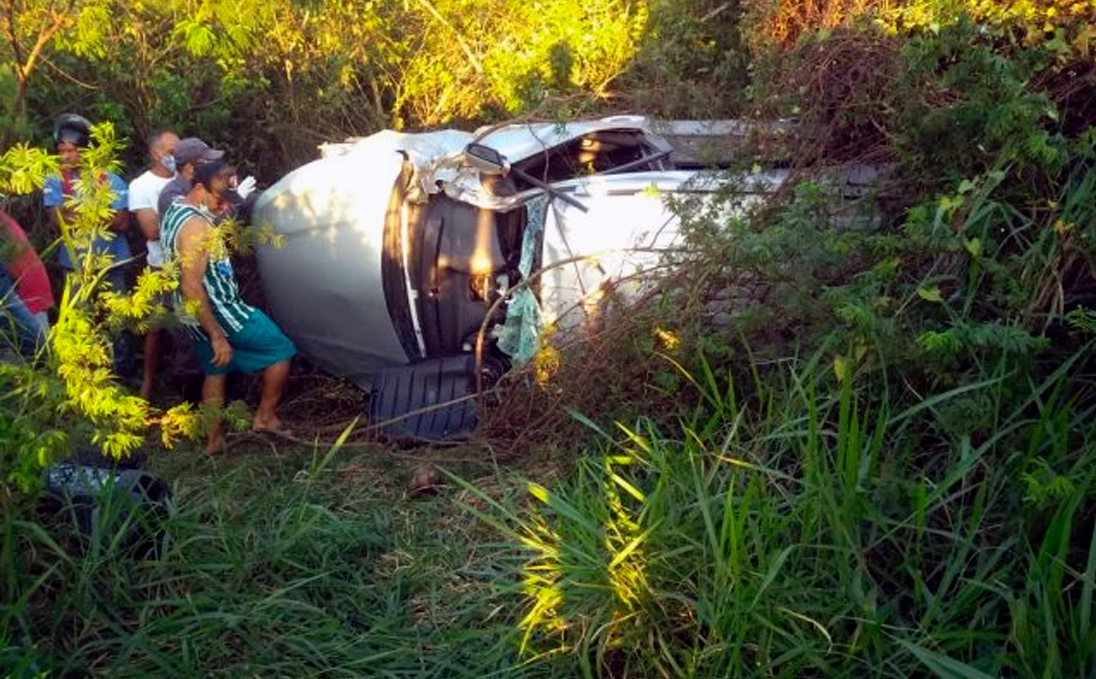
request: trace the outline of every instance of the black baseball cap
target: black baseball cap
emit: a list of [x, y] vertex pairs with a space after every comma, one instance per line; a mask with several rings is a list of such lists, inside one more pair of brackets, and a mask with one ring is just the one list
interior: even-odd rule
[[212, 149], [210, 146], [200, 139], [195, 137], [190, 137], [179, 140], [173, 153], [178, 166], [195, 163], [199, 161], [218, 161], [224, 156], [224, 151]]

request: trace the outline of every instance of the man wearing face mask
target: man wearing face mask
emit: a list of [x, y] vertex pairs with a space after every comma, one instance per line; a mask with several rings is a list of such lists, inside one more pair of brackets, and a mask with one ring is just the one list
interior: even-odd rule
[[[224, 152], [214, 151], [202, 140], [196, 137], [188, 137], [178, 141], [174, 153], [177, 174], [174, 179], [164, 187], [158, 199], [159, 214], [164, 215], [171, 204], [185, 196], [190, 190], [196, 163], [200, 162], [211, 153], [219, 154]], [[232, 187], [232, 191], [225, 191], [225, 197], [230, 205], [238, 205], [253, 195], [256, 183], [253, 177], [248, 177]], [[221, 221], [226, 214], [218, 209], [215, 213], [215, 221]]]
[[[179, 141], [178, 136], [169, 130], [156, 130], [148, 138], [148, 147], [151, 166], [129, 184], [128, 209], [135, 217], [139, 227], [146, 240], [148, 266], [154, 269], [162, 268], [164, 262], [159, 230], [159, 211], [158, 202], [161, 192], [176, 177], [174, 152]], [[140, 389], [141, 396], [147, 399], [151, 396], [156, 367], [160, 356], [160, 348], [163, 332], [153, 327], [146, 336], [144, 342], [143, 374]]]
[[[253, 431], [284, 432], [276, 411], [288, 378], [291, 358], [296, 352], [294, 345], [265, 314], [242, 300], [226, 246], [218, 237], [214, 212], [230, 189], [232, 170], [222, 160], [223, 152], [207, 148], [195, 162], [190, 190], [166, 210], [161, 221], [162, 242], [167, 261], [177, 261], [180, 269], [180, 286], [175, 308], [193, 335], [205, 378], [202, 391], [203, 402], [217, 407], [224, 403], [227, 372], [262, 372], [261, 402], [252, 420]], [[220, 422], [209, 431], [206, 452], [216, 452], [224, 445]]]

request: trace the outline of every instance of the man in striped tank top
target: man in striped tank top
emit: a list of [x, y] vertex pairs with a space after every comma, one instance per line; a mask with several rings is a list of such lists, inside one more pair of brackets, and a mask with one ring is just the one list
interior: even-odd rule
[[[207, 149], [195, 163], [192, 185], [188, 193], [168, 208], [162, 216], [160, 228], [165, 261], [175, 263], [180, 272], [180, 284], [176, 296], [176, 311], [195, 339], [195, 346], [205, 375], [202, 394], [204, 403], [220, 407], [224, 403], [227, 373], [235, 371], [248, 373], [262, 371], [261, 401], [252, 421], [252, 430], [278, 432], [284, 431], [275, 411], [287, 382], [291, 358], [296, 352], [294, 345], [262, 311], [247, 304], [241, 298], [227, 248], [219, 238], [213, 212], [229, 189], [233, 171], [222, 159], [223, 151]], [[223, 447], [223, 432], [219, 421], [208, 434], [207, 452], [216, 452]]]

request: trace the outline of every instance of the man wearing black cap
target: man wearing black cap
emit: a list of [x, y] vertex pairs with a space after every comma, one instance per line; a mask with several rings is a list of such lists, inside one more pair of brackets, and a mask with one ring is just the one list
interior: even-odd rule
[[[187, 194], [190, 190], [196, 164], [201, 162], [218, 161], [222, 159], [224, 152], [210, 148], [203, 140], [196, 137], [188, 137], [178, 141], [174, 153], [177, 173], [175, 179], [165, 186], [159, 197], [158, 212], [163, 216], [169, 206]], [[252, 194], [255, 183], [254, 178], [248, 177], [237, 185], [233, 184], [223, 193], [222, 202], [231, 205], [239, 205]], [[215, 220], [219, 221], [223, 216], [223, 210], [215, 208]]]
[[[224, 402], [227, 372], [249, 372], [263, 371], [263, 381], [260, 404], [252, 420], [252, 430], [283, 432], [276, 410], [288, 378], [291, 357], [297, 353], [294, 345], [262, 311], [245, 303], [241, 297], [226, 246], [218, 237], [214, 213], [229, 190], [233, 170], [222, 161], [223, 153], [206, 148], [193, 163], [190, 189], [182, 198], [168, 206], [161, 219], [161, 239], [167, 261], [177, 262], [180, 270], [180, 287], [177, 295], [176, 310], [193, 337], [205, 376], [202, 393], [204, 403], [219, 406]], [[219, 421], [208, 434], [207, 452], [217, 452], [224, 442]]]
[[195, 163], [201, 160], [213, 161], [222, 159], [223, 151], [211, 149], [204, 141], [195, 137], [188, 137], [179, 140], [176, 144], [173, 154], [175, 160], [176, 170], [175, 178], [164, 186], [158, 198], [158, 213], [162, 218], [170, 205], [185, 196], [191, 189], [191, 184]]
[[[196, 164], [221, 160], [224, 154], [223, 150], [215, 150], [198, 137], [187, 137], [177, 140], [172, 153], [176, 171], [174, 179], [163, 187], [158, 198], [158, 213], [162, 219], [171, 205], [180, 200], [190, 192]], [[192, 386], [196, 391], [196, 383], [202, 375], [191, 332], [174, 330], [172, 334], [174, 350], [173, 367], [176, 379], [183, 385], [184, 393], [190, 393]], [[230, 191], [225, 191], [226, 199], [234, 203], [242, 202], [241, 198]], [[214, 223], [218, 223], [228, 215], [222, 210], [214, 210]], [[254, 188], [254, 180], [249, 178], [241, 183], [241, 187], [249, 191]]]

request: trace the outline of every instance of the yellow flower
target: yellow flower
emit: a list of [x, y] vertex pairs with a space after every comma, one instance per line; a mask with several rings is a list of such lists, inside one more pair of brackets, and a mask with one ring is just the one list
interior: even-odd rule
[[537, 353], [534, 357], [533, 363], [534, 371], [534, 379], [537, 385], [542, 387], [546, 385], [554, 374], [558, 371], [561, 363], [561, 359], [559, 351], [550, 345], [545, 345]]
[[680, 344], [680, 338], [675, 333], [659, 328], [655, 328], [655, 334], [656, 336], [666, 350], [671, 351], [675, 350]]

